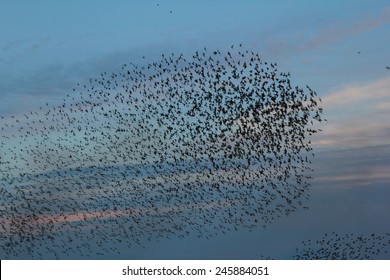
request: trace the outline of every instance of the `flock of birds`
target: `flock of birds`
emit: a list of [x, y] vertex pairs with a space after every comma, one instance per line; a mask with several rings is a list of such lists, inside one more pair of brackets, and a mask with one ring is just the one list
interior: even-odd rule
[[[289, 214], [304, 206], [307, 196], [311, 151], [309, 136], [315, 133], [314, 121], [323, 121], [315, 92], [308, 87], [303, 89], [290, 84], [289, 73], [278, 72], [276, 63], [263, 62], [258, 54], [233, 46], [227, 52], [201, 50], [188, 57], [181, 55], [162, 55], [162, 60], [141, 66], [130, 63], [122, 65], [119, 73], [102, 73], [99, 77], [90, 79], [89, 84], [80, 85], [68, 94], [61, 105], [41, 107], [39, 111], [7, 118], [2, 122], [1, 157], [0, 169], [2, 198], [1, 211], [2, 229], [1, 234], [2, 246], [9, 256], [28, 253], [33, 256], [42, 243], [56, 257], [61, 248], [72, 248], [82, 254], [89, 251], [90, 239], [100, 241], [101, 255], [124, 243], [129, 245], [158, 237], [185, 236], [191, 233], [207, 237], [219, 232], [264, 226], [280, 216]], [[91, 236], [82, 235], [86, 231], [91, 231]]]
[[[326, 233], [318, 240], [307, 240], [302, 242], [300, 247], [296, 249], [295, 255], [290, 258], [296, 260], [369, 260], [381, 258], [381, 255], [389, 253], [390, 243], [390, 233], [378, 234], [374, 233], [368, 234], [360, 234], [348, 233], [344, 234], [334, 232]], [[261, 255], [260, 258], [263, 259], [274, 260], [270, 257]]]
[[365, 260], [374, 259], [381, 254], [388, 254], [388, 250], [390, 246], [390, 233], [380, 234], [370, 233], [372, 234], [355, 234], [351, 233], [347, 234], [340, 234], [333, 232], [332, 233], [323, 235], [321, 239], [313, 241], [309, 240], [302, 242], [302, 247], [296, 250], [296, 254], [292, 259], [301, 260]]
[[38, 110], [21, 115], [0, 118], [0, 246], [8, 258], [64, 258], [70, 256], [91, 257], [117, 251], [124, 246], [143, 245], [150, 240], [177, 236], [181, 238], [191, 234], [207, 238], [213, 235], [241, 228], [253, 228], [267, 225], [277, 218], [306, 207], [310, 182], [310, 161], [313, 154], [310, 136], [318, 132], [317, 123], [324, 121], [316, 92], [309, 87], [301, 88], [291, 84], [289, 72], [278, 72], [277, 64], [263, 61], [259, 54], [246, 50], [240, 45], [224, 51], [201, 49], [189, 56], [172, 54], [162, 55], [161, 60], [143, 65], [124, 64], [117, 73], [103, 73], [70, 91], [60, 105], [51, 106], [47, 103]]

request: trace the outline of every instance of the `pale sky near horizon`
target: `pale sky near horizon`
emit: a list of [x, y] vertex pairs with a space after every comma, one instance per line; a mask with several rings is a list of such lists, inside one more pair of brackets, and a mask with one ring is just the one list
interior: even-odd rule
[[[193, 237], [152, 242], [131, 252], [123, 251], [119, 258], [138, 259], [254, 259], [262, 255], [278, 258], [290, 258], [303, 240], [320, 238], [324, 232], [384, 233], [390, 231], [390, 90], [390, 41], [390, 3], [386, 1], [221, 1], [69, 1], [12, 1], [4, 0], [0, 9], [0, 113], [5, 119], [38, 109], [48, 101], [52, 106], [59, 104], [77, 83], [87, 83], [90, 77], [96, 77], [101, 73], [118, 71], [123, 63], [143, 64], [143, 55], [149, 63], [165, 53], [179, 53], [190, 54], [202, 47], [224, 49], [242, 43], [245, 48], [260, 53], [264, 61], [277, 62], [280, 71], [290, 72], [292, 81], [302, 86], [309, 85], [323, 100], [324, 116], [329, 120], [321, 125], [322, 132], [313, 138], [313, 147], [316, 154], [313, 163], [314, 170], [309, 211], [300, 211], [276, 221], [266, 229], [259, 228], [251, 232], [243, 230], [205, 240]], [[390, 259], [389, 253], [380, 257]], [[8, 257], [0, 253], [1, 260]], [[105, 257], [118, 257], [113, 254]]]

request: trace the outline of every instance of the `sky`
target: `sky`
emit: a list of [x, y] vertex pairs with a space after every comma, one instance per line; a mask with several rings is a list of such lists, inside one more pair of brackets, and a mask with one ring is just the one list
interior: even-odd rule
[[[264, 60], [278, 63], [279, 70], [290, 72], [292, 82], [303, 86], [307, 84], [321, 97], [326, 122], [321, 124], [322, 132], [315, 135], [312, 142], [315, 154], [312, 166], [314, 170], [310, 191], [309, 210], [300, 210], [287, 217], [280, 218], [265, 229], [259, 227], [250, 232], [244, 229], [204, 239], [193, 236], [158, 240], [127, 250], [120, 251], [119, 258], [131, 259], [256, 259], [266, 255], [272, 258], [290, 258], [303, 240], [320, 238], [326, 232], [332, 232], [365, 234], [390, 232], [389, 216], [390, 208], [390, 70], [385, 67], [390, 67], [390, 4], [386, 1], [218, 1], [56, 1], [13, 1], [3, 0], [0, 11], [0, 115], [8, 119], [12, 116], [22, 116], [27, 112], [36, 111], [47, 102], [52, 106], [58, 105], [77, 84], [88, 83], [89, 78], [98, 76], [103, 72], [118, 72], [123, 63], [141, 64], [159, 59], [162, 54], [171, 52], [189, 54], [203, 48], [227, 50], [232, 45], [242, 44], [246, 49], [258, 52]], [[118, 258], [118, 254], [111, 254], [103, 258]], [[381, 254], [380, 258], [390, 259], [390, 254]], [[0, 251], [0, 259], [8, 258]], [[73, 254], [70, 258], [81, 257]]]

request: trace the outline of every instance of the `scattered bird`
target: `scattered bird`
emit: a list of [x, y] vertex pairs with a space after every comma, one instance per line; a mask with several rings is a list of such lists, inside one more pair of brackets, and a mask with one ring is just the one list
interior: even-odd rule
[[202, 49], [190, 55], [162, 54], [161, 60], [139, 65], [129, 62], [122, 64], [120, 71], [112, 73], [104, 72], [84, 84], [80, 83], [67, 94], [60, 105], [50, 107], [48, 103], [39, 110], [28, 115], [1, 118], [0, 189], [0, 246], [8, 258], [66, 258], [70, 256], [88, 257], [116, 252], [124, 246], [143, 246], [153, 239], [184, 237], [191, 234], [204, 238], [242, 228], [265, 227], [278, 218], [307, 207], [311, 158], [314, 154], [310, 139], [317, 131], [314, 123], [324, 121], [316, 92], [308, 86], [302, 88], [291, 83], [289, 72], [279, 72], [276, 64], [263, 61], [259, 54], [243, 49], [241, 44], [226, 51]]

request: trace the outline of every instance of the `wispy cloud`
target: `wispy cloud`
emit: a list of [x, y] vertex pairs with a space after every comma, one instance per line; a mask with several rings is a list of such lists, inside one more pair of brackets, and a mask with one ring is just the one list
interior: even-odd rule
[[389, 104], [390, 96], [390, 77], [386, 78], [361, 85], [349, 85], [342, 88], [331, 93], [324, 97], [324, 106], [329, 109], [337, 109], [344, 108], [349, 105], [355, 102], [364, 102], [359, 105], [366, 106], [368, 101], [369, 103], [375, 102], [379, 105], [383, 106], [383, 104]]
[[347, 187], [368, 186], [374, 183], [390, 183], [390, 175], [388, 171], [389, 166], [388, 165], [381, 168], [374, 168], [370, 166], [363, 166], [353, 172], [347, 172], [341, 175], [319, 176], [314, 178], [314, 182], [326, 182], [333, 185], [336, 184], [338, 185], [336, 186]]
[[317, 153], [314, 162], [314, 166], [313, 187], [317, 189], [348, 189], [360, 187], [372, 187], [380, 185], [385, 186], [390, 184], [390, 175], [388, 171], [390, 168], [390, 144], [385, 145], [381, 145], [341, 149], [324, 150]]
[[360, 85], [348, 85], [331, 93], [323, 98], [323, 103], [324, 109], [328, 122], [323, 125], [324, 132], [315, 136], [314, 144], [319, 146], [339, 149], [349, 147], [359, 147], [388, 144], [390, 137], [390, 125], [388, 121], [388, 115], [390, 112], [390, 78], [387, 78]]
[[381, 14], [376, 17], [369, 15], [359, 21], [354, 21], [353, 23], [345, 22], [338, 22], [322, 30], [320, 30], [314, 38], [308, 41], [299, 48], [302, 51], [313, 50], [329, 44], [344, 38], [359, 34], [381, 26], [390, 22], [390, 7], [383, 9]]
[[[282, 30], [276, 29], [270, 29], [266, 34], [264, 31], [257, 36], [252, 36], [256, 42], [255, 46], [262, 46], [264, 55], [284, 60], [293, 59], [294, 63], [296, 58], [305, 64], [314, 60], [319, 60], [318, 56], [310, 56], [308, 52], [319, 50], [329, 45], [336, 46], [339, 42], [357, 35], [369, 32], [390, 23], [390, 6], [382, 9], [379, 13], [374, 14], [370, 13], [360, 14], [355, 14], [354, 16], [339, 18], [328, 18], [314, 24], [308, 24], [296, 25], [301, 19], [295, 18], [286, 24], [291, 28]], [[330, 53], [321, 53], [321, 57], [325, 57]], [[262, 38], [260, 40], [255, 38]]]

